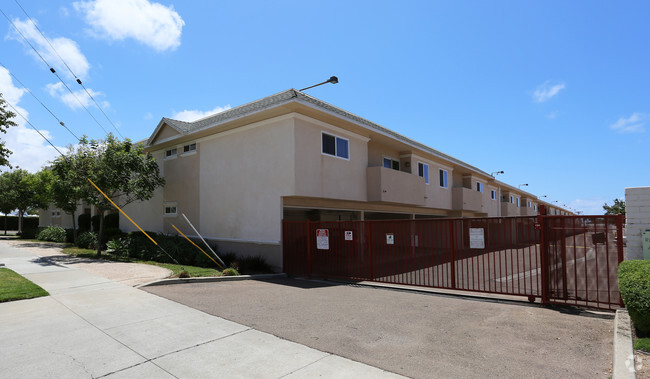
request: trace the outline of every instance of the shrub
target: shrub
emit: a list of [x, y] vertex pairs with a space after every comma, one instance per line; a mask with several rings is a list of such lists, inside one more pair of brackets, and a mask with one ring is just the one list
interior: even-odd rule
[[182, 271], [178, 274], [179, 279], [180, 278], [190, 278], [190, 273], [188, 271], [184, 270]]
[[66, 238], [65, 242], [70, 243], [74, 243], [74, 229], [70, 228], [66, 228], [68, 229], [65, 229], [66, 234]]
[[93, 232], [97, 232], [99, 231], [99, 227], [100, 219], [101, 216], [97, 214], [91, 217], [92, 230]]
[[109, 213], [111, 214], [107, 214], [104, 218], [104, 228], [107, 229], [119, 229], [119, 213]]
[[635, 326], [639, 330], [644, 333], [650, 332], [650, 261], [632, 260], [623, 262], [619, 265], [618, 272], [618, 278], [619, 288], [626, 307]]
[[85, 214], [80, 214], [78, 217], [78, 226], [79, 230], [85, 231], [89, 231], [91, 226], [91, 218], [90, 214], [84, 213]]
[[107, 248], [107, 252], [109, 252], [119, 256], [128, 257], [128, 239], [125, 235], [124, 237], [118, 237], [111, 240], [106, 244]]
[[40, 232], [40, 231], [45, 228], [33, 227], [29, 227], [27, 228], [23, 228], [23, 231], [19, 235], [21, 239], [35, 239]]
[[231, 267], [232, 268], [227, 268], [222, 271], [222, 276], [236, 276], [240, 275], [238, 271], [235, 269]]
[[233, 253], [229, 253], [225, 254], [222, 254], [221, 257], [226, 265], [233, 268], [242, 274], [250, 275], [253, 274], [261, 274], [272, 273], [273, 271], [270, 266], [261, 255], [245, 257], [239, 257]]
[[78, 236], [77, 241], [76, 243], [77, 247], [87, 249], [95, 249], [97, 246], [97, 236], [95, 233], [91, 232], [87, 231], [89, 232], [84, 232], [79, 235]]
[[38, 233], [37, 239], [42, 241], [61, 242], [66, 242], [66, 230], [59, 226], [49, 226], [44, 229]]

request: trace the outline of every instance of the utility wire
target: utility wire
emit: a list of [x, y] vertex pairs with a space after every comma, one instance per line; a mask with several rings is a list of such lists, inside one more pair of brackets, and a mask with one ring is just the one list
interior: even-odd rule
[[99, 122], [92, 114], [89, 110], [79, 99], [76, 95], [69, 87], [60, 77], [56, 71], [43, 57], [38, 51], [24, 35], [7, 15], [0, 8], [0, 11], [3, 15], [18, 33], [21, 36], [40, 58], [49, 69], [59, 80], [66, 88], [77, 101], [81, 107], [85, 109], [86, 111], [104, 132], [106, 135], [108, 132]]
[[120, 136], [120, 137], [124, 138], [116, 126], [104, 111], [92, 95], [73, 71], [61, 56], [35, 22], [31, 18], [29, 15], [17, 0], [14, 0], [29, 20], [30, 20], [37, 30], [45, 40], [53, 51], [73, 76], [78, 84], [83, 88], [86, 93], [95, 104], [109, 122]]
[[32, 91], [31, 91], [1, 62], [0, 61], [0, 66], [4, 67], [15, 80], [31, 95], [58, 121], [58, 123], [62, 126], [71, 134], [75, 137], [75, 139], [79, 140], [79, 137], [78, 137], [66, 126], [64, 122], [59, 119], [39, 98], [34, 95]]

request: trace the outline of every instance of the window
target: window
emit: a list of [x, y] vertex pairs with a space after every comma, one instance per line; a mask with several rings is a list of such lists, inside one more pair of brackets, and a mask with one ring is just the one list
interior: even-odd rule
[[448, 173], [446, 170], [440, 169], [439, 172], [439, 181], [440, 187], [447, 188], [448, 188]]
[[196, 143], [191, 143], [193, 144], [185, 145], [183, 148], [183, 153], [187, 153], [191, 152], [196, 151]]
[[528, 201], [528, 208], [532, 208], [532, 202], [530, 201]]
[[423, 162], [418, 162], [418, 174], [419, 176], [424, 178], [426, 184], [429, 184], [429, 168], [428, 164], [422, 163]]
[[327, 134], [323, 132], [322, 135], [322, 153], [325, 154], [334, 156], [345, 159], [349, 159], [349, 141], [343, 138]]
[[391, 168], [395, 170], [400, 170], [400, 161], [394, 159], [389, 157], [384, 157], [383, 160], [383, 167], [387, 168]]
[[510, 203], [514, 203], [514, 198], [511, 194], [510, 199]]
[[164, 215], [167, 216], [176, 216], [177, 214], [177, 203], [173, 202], [169, 202], [164, 204]]
[[520, 199], [518, 198], [516, 198], [516, 206], [519, 207], [520, 207]]
[[496, 200], [497, 196], [497, 194], [496, 190], [491, 190], [491, 200]]
[[165, 152], [165, 159], [172, 158], [176, 157], [177, 153], [177, 149], [175, 148], [171, 149], [170, 149]]
[[482, 193], [483, 191], [483, 184], [479, 182], [477, 182], [476, 185], [476, 189], [477, 191]]

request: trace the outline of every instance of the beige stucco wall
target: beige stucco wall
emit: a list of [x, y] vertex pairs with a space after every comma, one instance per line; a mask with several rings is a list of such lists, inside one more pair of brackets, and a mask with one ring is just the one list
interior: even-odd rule
[[[201, 206], [200, 219], [200, 231], [203, 236], [216, 242], [236, 240], [279, 246], [281, 238], [282, 196], [292, 194], [294, 185], [294, 156], [293, 119], [286, 117], [280, 117], [209, 137], [199, 141], [200, 145], [200, 202]], [[279, 252], [271, 257], [266, 257], [268, 262], [278, 268], [281, 264], [281, 257]]]
[[[164, 187], [163, 204], [170, 203], [176, 204], [177, 210], [177, 216], [165, 216], [165, 221], [163, 227], [166, 233], [176, 233], [172, 226], [173, 225], [180, 229], [184, 233], [191, 233], [191, 230], [182, 216], [183, 213], [192, 223], [196, 229], [200, 229], [200, 200], [199, 191], [201, 178], [200, 177], [200, 160], [199, 156], [202, 145], [197, 143], [197, 150], [186, 153], [182, 153], [183, 146], [188, 144], [177, 145], [178, 155], [174, 158], [163, 159], [162, 163], [164, 167], [165, 177], [168, 178]], [[163, 212], [162, 206], [160, 211]]]
[[[290, 158], [295, 165], [295, 191], [291, 195], [349, 200], [366, 201], [367, 197], [366, 169], [368, 165], [368, 144], [366, 138], [320, 122], [312, 121], [302, 117], [294, 119], [295, 125], [295, 154]], [[324, 154], [322, 154], [322, 131], [349, 140], [349, 160]]]

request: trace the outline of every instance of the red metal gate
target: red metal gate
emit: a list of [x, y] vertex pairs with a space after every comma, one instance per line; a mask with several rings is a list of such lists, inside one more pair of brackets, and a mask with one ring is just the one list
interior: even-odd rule
[[541, 299], [544, 303], [571, 304], [606, 309], [616, 309], [621, 302], [616, 279], [616, 268], [623, 258], [622, 241], [615, 236], [622, 236], [622, 218], [614, 216], [538, 216], [529, 217], [323, 222], [283, 222], [283, 255], [285, 272], [291, 275], [375, 281], [389, 283], [522, 296]]

